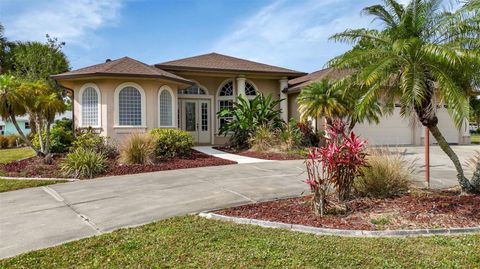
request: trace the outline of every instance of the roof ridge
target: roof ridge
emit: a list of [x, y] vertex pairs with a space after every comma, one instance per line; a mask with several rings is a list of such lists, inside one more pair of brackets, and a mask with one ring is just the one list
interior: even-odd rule
[[126, 60], [132, 58], [130, 58], [126, 56], [119, 58], [114, 60], [110, 62], [106, 62], [103, 64], [105, 64], [111, 63], [112, 64], [103, 71], [104, 72], [106, 72], [110, 70], [114, 67]]

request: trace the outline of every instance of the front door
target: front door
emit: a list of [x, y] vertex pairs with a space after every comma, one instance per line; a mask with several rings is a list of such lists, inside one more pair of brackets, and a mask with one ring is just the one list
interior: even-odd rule
[[202, 100], [181, 100], [180, 105], [180, 116], [179, 114], [181, 128], [191, 134], [193, 138], [195, 143], [203, 144], [204, 143], [211, 143], [210, 122], [210, 100]]

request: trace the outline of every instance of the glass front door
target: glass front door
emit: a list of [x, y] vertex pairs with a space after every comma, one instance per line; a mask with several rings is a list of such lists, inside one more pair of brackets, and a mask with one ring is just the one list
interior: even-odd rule
[[179, 115], [180, 123], [181, 128], [186, 131], [190, 133], [194, 139], [195, 143], [211, 143], [211, 135], [210, 131], [211, 127], [210, 120], [210, 100], [205, 100], [182, 100], [180, 103]]

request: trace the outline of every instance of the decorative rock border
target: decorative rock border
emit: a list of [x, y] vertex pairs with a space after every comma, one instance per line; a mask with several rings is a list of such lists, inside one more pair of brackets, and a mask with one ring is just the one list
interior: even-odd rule
[[71, 182], [79, 180], [80, 179], [66, 178], [38, 178], [20, 177], [14, 177], [0, 176], [0, 179], [11, 180], [52, 180], [50, 181], [58, 180], [67, 181]]
[[380, 230], [376, 231], [364, 230], [347, 230], [341, 229], [321, 228], [309, 226], [268, 221], [253, 219], [233, 217], [221, 215], [213, 213], [201, 212], [199, 216], [209, 219], [227, 221], [236, 223], [253, 225], [270, 228], [277, 228], [320, 235], [330, 235], [348, 237], [398, 237], [421, 236], [446, 235], [463, 234], [480, 233], [480, 227], [458, 228], [423, 229], [401, 230]]

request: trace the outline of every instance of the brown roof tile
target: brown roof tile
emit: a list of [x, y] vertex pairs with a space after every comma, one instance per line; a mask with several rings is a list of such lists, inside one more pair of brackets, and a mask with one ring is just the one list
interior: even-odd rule
[[171, 73], [128, 57], [124, 57], [119, 59], [105, 62], [100, 64], [94, 65], [64, 73], [55, 75], [52, 75], [52, 78], [57, 79], [82, 77], [91, 76], [127, 76], [157, 78], [162, 78], [176, 81], [189, 84], [192, 83], [191, 81]]
[[160, 63], [155, 65], [157, 67], [168, 70], [211, 71], [225, 71], [270, 73], [284, 75], [294, 77], [300, 76], [306, 74], [298, 71], [265, 64], [215, 53], [207, 54]]
[[321, 70], [310, 73], [304, 76], [289, 80], [289, 87], [288, 91], [293, 92], [299, 90], [304, 87], [305, 87], [314, 82], [318, 82], [325, 78], [332, 79], [338, 79], [343, 77], [352, 73], [352, 70], [335, 70], [330, 68], [326, 68]]

